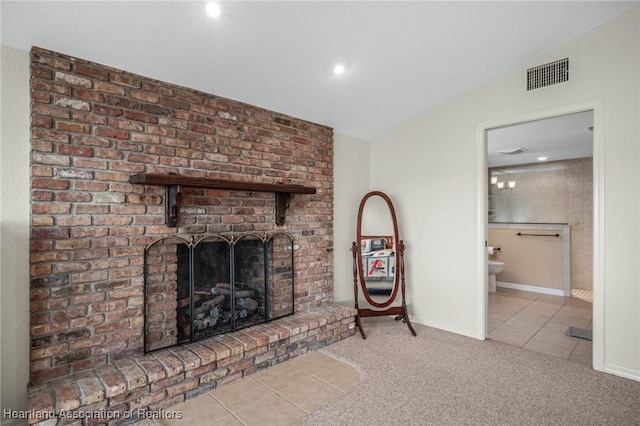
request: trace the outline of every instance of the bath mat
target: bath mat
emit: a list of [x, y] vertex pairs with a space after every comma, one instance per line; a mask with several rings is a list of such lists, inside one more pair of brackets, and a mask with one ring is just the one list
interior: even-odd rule
[[593, 298], [592, 291], [590, 290], [576, 289], [572, 289], [571, 292], [573, 297], [574, 297], [587, 301], [592, 302]]
[[587, 340], [592, 341], [592, 331], [575, 327], [570, 326], [565, 332], [565, 336], [575, 337]]

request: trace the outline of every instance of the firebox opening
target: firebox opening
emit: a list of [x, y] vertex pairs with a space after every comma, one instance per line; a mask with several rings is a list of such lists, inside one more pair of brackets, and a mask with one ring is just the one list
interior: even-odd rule
[[191, 342], [273, 320], [294, 313], [293, 292], [293, 239], [287, 234], [282, 233], [271, 236], [245, 235], [233, 237], [218, 235], [201, 238], [193, 244], [179, 238], [167, 238], [150, 245], [145, 251], [145, 352]]
[[[191, 340], [191, 322], [193, 326], [194, 341], [216, 334], [223, 333], [265, 321], [265, 269], [264, 246], [261, 240], [244, 239], [231, 246], [225, 241], [200, 242], [193, 250], [193, 292], [190, 291], [189, 272], [189, 250], [185, 247], [180, 247], [178, 253], [178, 340], [182, 342]], [[191, 321], [190, 296], [193, 304], [193, 321]], [[233, 263], [233, 280], [231, 273]]]

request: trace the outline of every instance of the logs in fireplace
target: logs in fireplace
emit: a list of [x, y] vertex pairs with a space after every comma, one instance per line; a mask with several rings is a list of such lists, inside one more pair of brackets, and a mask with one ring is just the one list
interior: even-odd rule
[[145, 301], [144, 351], [148, 352], [180, 344], [188, 343], [219, 334], [231, 332], [253, 325], [270, 321], [294, 313], [293, 272], [294, 240], [288, 233], [277, 233], [270, 235], [245, 234], [237, 235], [210, 235], [189, 240], [174, 236], [158, 239], [145, 248]]

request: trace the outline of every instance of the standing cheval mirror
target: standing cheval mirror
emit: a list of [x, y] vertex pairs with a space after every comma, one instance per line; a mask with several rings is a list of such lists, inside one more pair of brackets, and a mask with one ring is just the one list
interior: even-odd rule
[[[416, 337], [416, 333], [410, 322], [407, 312], [405, 293], [404, 254], [405, 249], [404, 242], [399, 239], [398, 226], [394, 207], [389, 197], [384, 192], [374, 191], [365, 195], [361, 201], [359, 208], [357, 222], [357, 240], [352, 243], [355, 307], [357, 311], [356, 323], [363, 339], [367, 339], [361, 321], [362, 317], [395, 315], [397, 320], [401, 320], [406, 323], [412, 334]], [[359, 308], [359, 297], [361, 293], [369, 307]], [[400, 306], [396, 300], [399, 290], [401, 297]]]

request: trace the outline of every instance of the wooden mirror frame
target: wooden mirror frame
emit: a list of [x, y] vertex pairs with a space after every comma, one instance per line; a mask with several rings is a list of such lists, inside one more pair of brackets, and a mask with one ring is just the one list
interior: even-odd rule
[[[354, 286], [355, 306], [357, 311], [356, 322], [363, 339], [366, 339], [360, 317], [396, 315], [396, 320], [401, 320], [406, 323], [412, 334], [416, 337], [416, 333], [409, 319], [406, 306], [405, 288], [404, 257], [405, 246], [403, 240], [399, 240], [398, 224], [392, 201], [385, 193], [378, 191], [373, 191], [366, 194], [362, 199], [359, 206], [357, 222], [357, 241], [353, 242], [351, 248], [353, 259]], [[371, 197], [380, 197], [385, 201], [389, 210], [393, 226], [393, 236], [395, 256], [395, 269], [393, 289], [388, 299], [383, 302], [377, 302], [369, 295], [364, 272], [361, 245], [363, 236], [362, 231], [363, 214], [366, 203]], [[359, 308], [358, 299], [359, 299], [358, 280], [366, 301], [373, 307], [386, 309], [377, 309]], [[399, 289], [401, 290], [401, 306], [391, 306], [395, 300]]]

